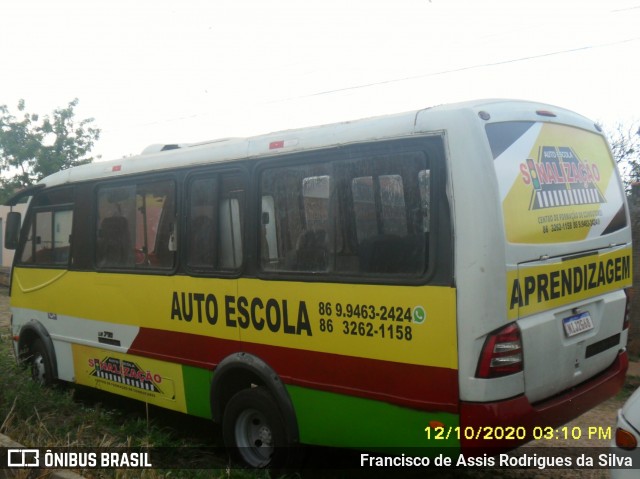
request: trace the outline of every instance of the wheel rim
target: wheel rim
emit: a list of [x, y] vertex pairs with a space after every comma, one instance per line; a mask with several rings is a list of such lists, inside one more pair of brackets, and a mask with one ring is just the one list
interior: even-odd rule
[[46, 380], [46, 369], [43, 356], [39, 354], [32, 358], [31, 369], [32, 373], [32, 377], [37, 383], [44, 384]]
[[255, 467], [261, 467], [268, 464], [274, 452], [274, 445], [272, 429], [268, 423], [264, 414], [257, 410], [253, 409], [247, 409], [238, 416], [235, 426], [235, 432], [236, 442], [240, 453], [247, 463]]

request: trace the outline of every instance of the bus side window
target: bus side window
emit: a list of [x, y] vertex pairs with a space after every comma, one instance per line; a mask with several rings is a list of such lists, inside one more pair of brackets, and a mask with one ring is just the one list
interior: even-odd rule
[[107, 186], [99, 188], [97, 195], [97, 205], [96, 256], [96, 265], [101, 268], [134, 267], [134, 252], [133, 247], [135, 230], [131, 230], [135, 225], [135, 185], [125, 185], [123, 186]]
[[217, 252], [219, 269], [226, 271], [235, 271], [241, 268], [243, 261], [243, 242], [244, 204], [245, 178], [239, 174], [224, 174], [219, 176], [221, 181], [219, 204], [219, 224], [220, 232], [219, 247]]
[[101, 268], [134, 268], [169, 269], [175, 265], [175, 233], [176, 229], [175, 182], [171, 179], [134, 184], [113, 186], [104, 186], [99, 188], [97, 201], [98, 211], [96, 239], [96, 265]]
[[[426, 271], [428, 259], [429, 203], [429, 174], [425, 155], [420, 152], [410, 153], [401, 153], [344, 162], [336, 165], [338, 180], [349, 190], [345, 193], [351, 201], [343, 201], [345, 211], [350, 211], [343, 220], [348, 224], [350, 253], [345, 251], [344, 259], [339, 262], [342, 271], [360, 274], [418, 276]], [[352, 255], [357, 255], [357, 262], [347, 261]]]
[[137, 267], [164, 268], [170, 268], [174, 266], [175, 248], [170, 248], [170, 239], [174, 232], [173, 226], [176, 220], [175, 205], [175, 185], [173, 181], [166, 180], [138, 185], [136, 197], [136, 211], [135, 262]]
[[190, 180], [188, 184], [189, 197], [187, 217], [187, 242], [186, 261], [189, 268], [196, 271], [206, 272], [239, 270], [243, 261], [243, 226], [244, 181], [239, 174], [220, 174], [206, 177], [199, 176]]
[[64, 189], [56, 191], [46, 192], [33, 200], [33, 213], [27, 220], [29, 224], [29, 232], [20, 256], [20, 263], [25, 264], [65, 267], [69, 264], [72, 237], [73, 215], [73, 191]]
[[273, 196], [269, 195], [263, 195], [262, 200], [261, 231], [260, 239], [261, 245], [261, 257], [263, 267], [268, 267], [269, 263], [273, 262], [277, 262], [278, 256], [278, 247], [276, 226], [275, 217], [275, 205]]
[[330, 165], [323, 163], [269, 169], [263, 172], [261, 180], [261, 205], [262, 209], [260, 243], [261, 266], [264, 270], [274, 271], [324, 272], [330, 270], [332, 258], [330, 235]]
[[53, 262], [56, 264], [67, 264], [69, 260], [71, 243], [73, 216], [73, 210], [62, 210], [60, 211], [55, 211], [53, 221]]
[[418, 221], [422, 226], [422, 230], [426, 233], [428, 233], [430, 229], [430, 222], [431, 210], [430, 206], [431, 190], [431, 174], [430, 170], [420, 170], [418, 176], [420, 199], [420, 205], [416, 209], [418, 217]]
[[240, 211], [240, 201], [236, 198], [227, 198], [220, 201], [220, 211], [219, 215], [220, 221], [220, 238], [219, 261], [220, 269], [231, 270], [236, 269], [242, 264], [242, 241]]
[[213, 269], [215, 265], [216, 237], [215, 232], [215, 225], [217, 221], [215, 206], [217, 195], [217, 177], [209, 178], [196, 178], [189, 183], [189, 207], [187, 221], [187, 264], [191, 267], [197, 269]]
[[132, 266], [133, 262], [132, 249], [130, 239], [129, 226], [126, 218], [119, 216], [112, 216], [102, 219], [100, 224], [97, 254], [97, 261], [99, 266], [107, 267]]
[[418, 151], [342, 160], [338, 158], [325, 162], [286, 166], [266, 169], [261, 176], [262, 219], [261, 223], [261, 267], [267, 271], [279, 271], [344, 274], [377, 277], [384, 275], [420, 276], [427, 270], [430, 194], [430, 174], [425, 153]]
[[33, 222], [30, 226], [29, 235], [23, 251], [22, 262], [34, 264], [51, 263], [51, 251], [53, 246], [52, 237], [51, 218], [53, 214], [49, 211], [41, 211], [35, 213], [35, 217]]

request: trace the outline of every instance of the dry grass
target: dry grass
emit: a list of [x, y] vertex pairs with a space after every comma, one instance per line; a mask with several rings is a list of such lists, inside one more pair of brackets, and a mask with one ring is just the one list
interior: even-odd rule
[[[111, 448], [132, 448], [137, 449], [146, 447], [175, 448], [198, 445], [192, 437], [185, 436], [145, 413], [144, 405], [139, 405], [137, 413], [125, 404], [122, 409], [106, 407], [100, 402], [96, 402], [91, 393], [72, 386], [57, 386], [53, 388], [44, 388], [32, 382], [27, 371], [17, 365], [10, 348], [10, 338], [6, 334], [0, 336], [0, 433], [27, 447]], [[114, 470], [97, 469], [75, 470], [89, 479], [159, 479], [182, 478], [269, 478], [267, 471], [245, 471], [227, 468], [227, 457], [215, 457], [210, 470], [191, 469], [191, 463], [180, 464], [178, 454], [175, 469], [168, 470], [150, 469], [132, 469]], [[107, 394], [105, 400], [123, 404], [122, 400]], [[40, 471], [43, 475], [37, 477], [46, 477], [46, 471]], [[23, 476], [33, 478], [33, 474]]]

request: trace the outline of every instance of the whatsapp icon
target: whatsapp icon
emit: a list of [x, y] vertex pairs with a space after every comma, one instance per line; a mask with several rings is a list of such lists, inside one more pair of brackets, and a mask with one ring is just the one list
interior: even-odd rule
[[412, 314], [413, 322], [417, 324], [421, 324], [425, 321], [426, 317], [426, 313], [425, 309], [421, 306], [414, 306]]

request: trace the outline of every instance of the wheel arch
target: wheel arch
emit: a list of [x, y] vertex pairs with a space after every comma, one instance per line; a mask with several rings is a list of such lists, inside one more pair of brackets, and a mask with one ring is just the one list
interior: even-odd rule
[[283, 382], [274, 370], [264, 361], [258, 357], [248, 353], [239, 352], [231, 355], [222, 360], [215, 369], [211, 386], [210, 398], [212, 418], [216, 423], [221, 423], [225, 407], [231, 397], [241, 390], [259, 386], [265, 387], [274, 398], [284, 418], [288, 436], [293, 443], [299, 443], [299, 431], [293, 403]]
[[20, 329], [18, 343], [18, 361], [22, 363], [29, 357], [31, 349], [31, 345], [39, 338], [42, 342], [50, 359], [53, 370], [53, 375], [57, 380], [58, 376], [57, 360], [52, 338], [46, 328], [38, 321], [34, 319], [31, 319]]

